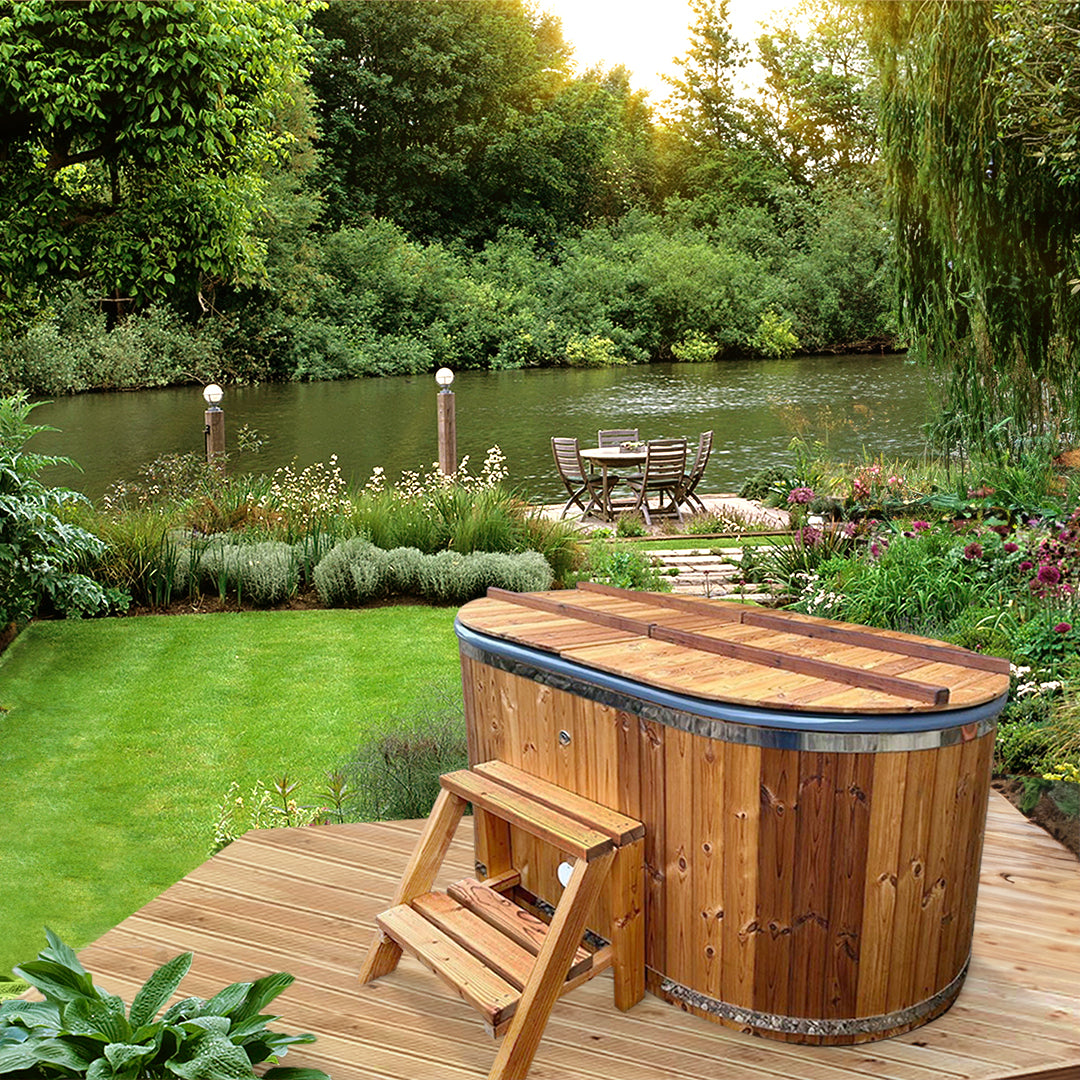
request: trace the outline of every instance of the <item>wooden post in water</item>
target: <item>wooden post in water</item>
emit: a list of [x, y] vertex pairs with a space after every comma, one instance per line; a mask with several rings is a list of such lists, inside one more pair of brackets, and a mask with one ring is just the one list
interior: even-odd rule
[[225, 442], [224, 414], [219, 405], [224, 393], [218, 384], [210, 384], [204, 388], [203, 396], [208, 406], [204, 414], [205, 425], [204, 430], [207, 462], [212, 464], [216, 462], [220, 465], [224, 464]]
[[440, 471], [443, 475], [452, 476], [456, 473], [457, 467], [455, 402], [454, 394], [449, 388], [454, 378], [453, 372], [448, 368], [443, 367], [438, 370], [435, 376], [437, 384], [442, 388], [437, 396], [438, 410], [438, 458]]

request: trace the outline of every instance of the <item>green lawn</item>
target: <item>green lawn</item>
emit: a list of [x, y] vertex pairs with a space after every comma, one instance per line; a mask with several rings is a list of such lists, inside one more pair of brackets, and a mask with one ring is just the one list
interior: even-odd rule
[[0, 658], [0, 761], [5, 810], [0, 818], [0, 978], [13, 964], [33, 957], [44, 944], [45, 923], [76, 947], [84, 946], [206, 859], [221, 798], [233, 779], [246, 791], [259, 779], [269, 783], [286, 769], [314, 797], [314, 784], [357, 743], [367, 724], [405, 710], [423, 687], [456, 679], [458, 660], [452, 625], [456, 609], [408, 606], [303, 612], [259, 612], [32, 624]]

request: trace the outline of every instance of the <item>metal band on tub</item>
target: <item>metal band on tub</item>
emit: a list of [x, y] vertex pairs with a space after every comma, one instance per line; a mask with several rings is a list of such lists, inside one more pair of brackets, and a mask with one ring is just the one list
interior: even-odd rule
[[934, 749], [976, 739], [993, 731], [1008, 694], [981, 705], [962, 709], [894, 714], [834, 714], [785, 711], [699, 699], [635, 681], [471, 630], [459, 621], [454, 622], [463, 655], [491, 667], [660, 724], [719, 741], [775, 749], [815, 752], [874, 753]]
[[765, 1031], [807, 1036], [841, 1037], [865, 1034], [879, 1034], [915, 1025], [939, 1011], [958, 994], [968, 970], [970, 956], [956, 977], [934, 995], [905, 1008], [889, 1013], [864, 1017], [827, 1019], [794, 1017], [768, 1013], [736, 1006], [700, 993], [661, 975], [660, 991], [675, 1000], [705, 1013], [717, 1016], [732, 1023]]

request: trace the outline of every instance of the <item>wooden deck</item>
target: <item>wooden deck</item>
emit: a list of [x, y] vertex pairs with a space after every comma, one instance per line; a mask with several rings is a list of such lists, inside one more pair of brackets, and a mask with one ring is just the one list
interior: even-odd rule
[[[289, 970], [298, 980], [274, 1005], [280, 1030], [315, 1032], [319, 1042], [292, 1050], [284, 1064], [321, 1066], [336, 1080], [483, 1080], [493, 1061], [495, 1048], [472, 1011], [415, 961], [406, 957], [393, 975], [361, 989], [355, 978], [378, 913], [385, 907], [420, 830], [418, 821], [251, 832], [183, 879], [79, 954], [98, 984], [129, 998], [154, 967], [182, 950], [197, 956], [180, 992], [208, 996], [225, 984], [275, 970]], [[530, 1075], [531, 1080], [859, 1080], [871, 1077], [892, 1080], [1080, 1080], [1080, 862], [992, 792], [970, 973], [955, 1006], [940, 1019], [898, 1038], [852, 1047], [802, 1047], [744, 1035], [688, 1015], [650, 996], [626, 1015], [611, 1008], [611, 975], [598, 977], [557, 1003]], [[465, 819], [444, 866], [443, 884], [472, 873], [470, 819]]]

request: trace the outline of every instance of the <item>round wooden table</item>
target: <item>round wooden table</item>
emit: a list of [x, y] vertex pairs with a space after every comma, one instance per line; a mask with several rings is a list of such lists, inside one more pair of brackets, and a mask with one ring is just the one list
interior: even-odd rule
[[624, 450], [616, 446], [585, 449], [580, 451], [581, 458], [600, 465], [602, 480], [602, 492], [600, 506], [605, 520], [614, 520], [615, 508], [611, 500], [608, 482], [608, 471], [613, 466], [640, 466], [646, 461], [646, 448]]

